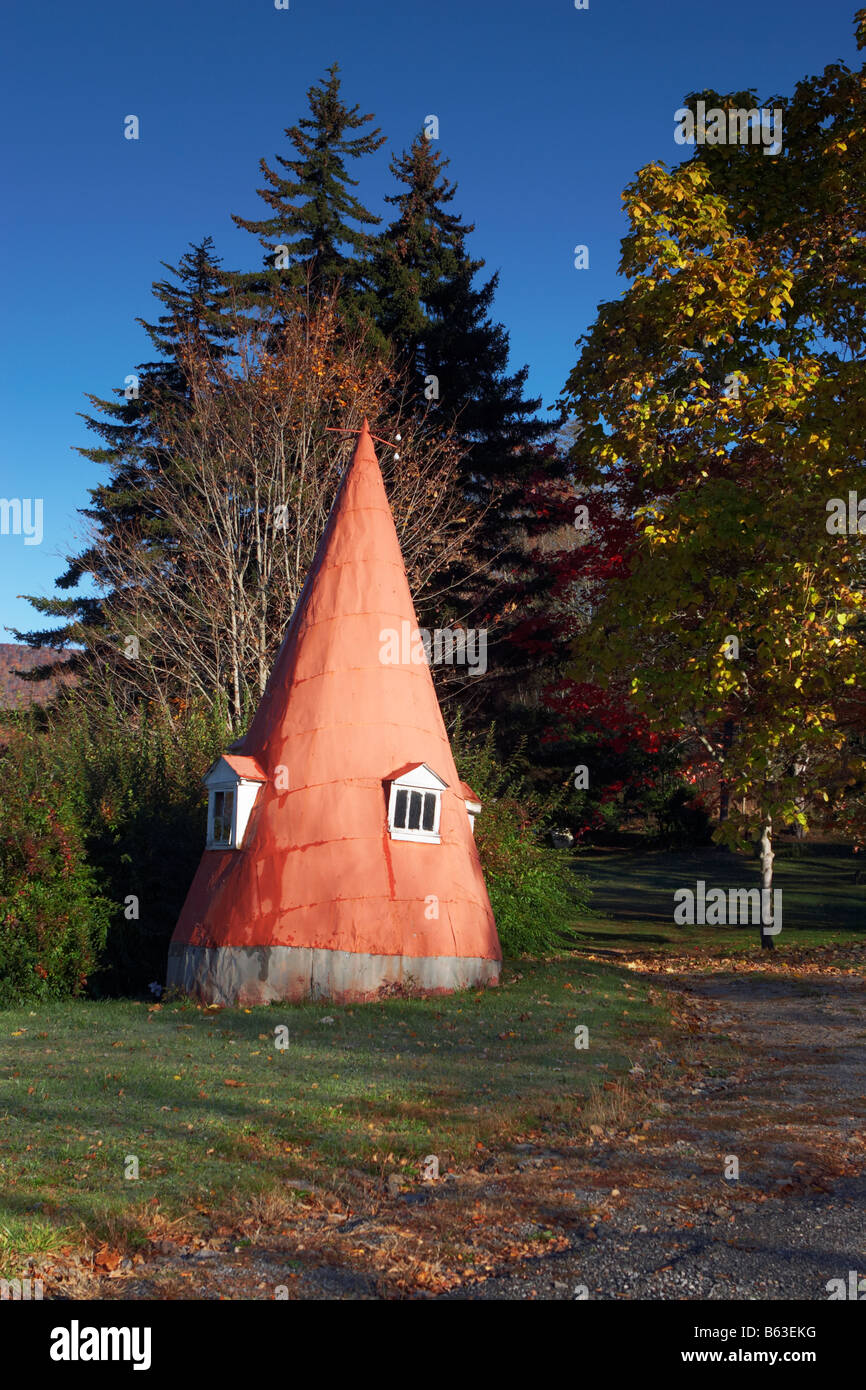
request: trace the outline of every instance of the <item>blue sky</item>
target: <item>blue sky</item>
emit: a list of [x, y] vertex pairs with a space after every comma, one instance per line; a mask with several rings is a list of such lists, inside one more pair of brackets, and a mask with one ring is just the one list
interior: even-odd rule
[[[259, 244], [232, 224], [230, 213], [259, 217], [257, 160], [288, 152], [283, 130], [306, 111], [306, 90], [334, 60], [341, 66], [345, 97], [375, 115], [389, 143], [366, 163], [359, 195], [378, 214], [391, 187], [388, 155], [405, 147], [429, 113], [440, 117], [440, 143], [459, 188], [454, 208], [477, 228], [471, 249], [501, 275], [495, 315], [510, 331], [513, 366], [530, 363], [532, 390], [551, 405], [575, 360], [574, 342], [593, 320], [597, 304], [621, 291], [615, 273], [624, 226], [620, 193], [639, 167], [653, 158], [675, 163], [684, 153], [673, 141], [673, 113], [691, 90], [755, 88], [762, 99], [790, 91], [798, 79], [841, 57], [854, 66], [853, 0], [792, 1], [771, 7], [741, 0], [685, 6], [672, 0], [592, 0], [582, 12], [569, 0], [296, 0], [278, 11], [271, 0], [151, 0], [145, 5], [46, 0], [6, 15], [1, 106], [6, 143], [2, 243], [4, 268], [0, 496], [44, 499], [44, 539], [28, 547], [22, 536], [0, 535], [0, 641], [12, 640], [5, 627], [41, 625], [19, 593], [47, 593], [83, 534], [76, 512], [104, 471], [73, 452], [90, 438], [77, 412], [86, 409], [85, 392], [107, 396], [149, 353], [135, 316], [152, 316], [151, 282], [162, 275], [160, 260], [176, 263], [190, 241], [211, 234], [227, 268], [259, 265]], [[140, 140], [123, 139], [123, 120], [130, 113], [140, 117]], [[589, 246], [590, 269], [574, 270], [573, 247]]]

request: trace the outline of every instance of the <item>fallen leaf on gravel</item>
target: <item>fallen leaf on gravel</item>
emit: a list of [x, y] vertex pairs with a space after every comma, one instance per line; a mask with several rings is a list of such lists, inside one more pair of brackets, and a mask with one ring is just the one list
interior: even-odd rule
[[96, 1253], [94, 1257], [94, 1264], [103, 1269], [110, 1271], [114, 1270], [119, 1266], [122, 1257], [119, 1251], [113, 1250], [106, 1246], [102, 1246]]

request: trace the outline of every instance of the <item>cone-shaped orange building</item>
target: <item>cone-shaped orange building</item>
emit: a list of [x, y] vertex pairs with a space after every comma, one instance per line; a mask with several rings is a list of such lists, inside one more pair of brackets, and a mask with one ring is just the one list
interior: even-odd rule
[[248, 1005], [307, 997], [360, 1001], [404, 987], [439, 993], [498, 981], [501, 951], [473, 836], [476, 796], [458, 777], [417, 623], [395, 527], [366, 420], [256, 714], [242, 743], [215, 763], [204, 780], [209, 789], [208, 842], [170, 944], [168, 984], [210, 1003]]

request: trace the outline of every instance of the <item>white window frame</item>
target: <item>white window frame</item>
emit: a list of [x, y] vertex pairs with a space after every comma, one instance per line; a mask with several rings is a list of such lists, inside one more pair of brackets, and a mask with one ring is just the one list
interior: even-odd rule
[[[442, 794], [447, 788], [447, 784], [427, 764], [420, 764], [391, 781], [388, 808], [388, 828], [391, 839], [440, 844], [441, 840], [440, 833]], [[397, 795], [404, 790], [410, 797], [412, 792], [434, 796], [434, 811], [432, 830], [414, 829], [395, 825]]]
[[[223, 850], [237, 848], [237, 842], [238, 782], [227, 782], [216, 785], [212, 785], [208, 788], [209, 792], [207, 835], [207, 848]], [[233, 797], [230, 833], [227, 840], [218, 840], [214, 838], [215, 807], [217, 793], [231, 793]]]
[[[257, 779], [242, 777], [222, 758], [218, 758], [203, 780], [208, 791], [207, 850], [236, 850], [242, 848], [247, 828], [263, 782]], [[214, 840], [215, 806], [216, 794], [229, 792], [233, 797], [230, 834], [228, 840]]]

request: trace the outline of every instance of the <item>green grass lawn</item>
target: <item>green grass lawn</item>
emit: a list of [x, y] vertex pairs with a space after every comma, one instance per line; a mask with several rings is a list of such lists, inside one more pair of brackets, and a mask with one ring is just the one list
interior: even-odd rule
[[[591, 905], [593, 916], [577, 923], [577, 940], [584, 946], [723, 953], [755, 950], [759, 929], [755, 926], [678, 926], [673, 921], [675, 889], [694, 888], [697, 880], [703, 878], [708, 888], [760, 887], [759, 865], [754, 858], [714, 848], [685, 851], [625, 851], [590, 849], [576, 856], [576, 867], [588, 876], [593, 886]], [[783, 890], [782, 930], [775, 938], [775, 950], [866, 942], [866, 883], [855, 882], [856, 862], [852, 856], [805, 848], [796, 858], [783, 850], [775, 859], [774, 887]]]
[[[586, 1122], [609, 1097], [601, 1083], [625, 1074], [649, 1035], [665, 1033], [665, 1014], [649, 1002], [647, 987], [623, 969], [574, 957], [545, 963], [525, 962], [506, 970], [500, 988], [429, 1000], [400, 1000], [342, 1008], [332, 1005], [273, 1006], [246, 1010], [203, 1010], [188, 1002], [78, 1001], [0, 1014], [0, 1265], [16, 1274], [24, 1256], [86, 1238], [131, 1246], [145, 1239], [156, 1208], [167, 1219], [236, 1209], [255, 1194], [289, 1193], [294, 1181], [332, 1190], [347, 1169], [376, 1174], [402, 1167], [413, 1176], [425, 1154], [437, 1153], [442, 1169], [465, 1162], [477, 1148], [547, 1127], [548, 1132]], [[575, 1049], [574, 1029], [588, 1025], [590, 1050]], [[276, 1050], [274, 1029], [288, 1026], [289, 1047]], [[124, 1177], [130, 1156], [138, 1159], [139, 1180]]]
[[[670, 1016], [643, 980], [615, 958], [587, 960], [587, 950], [666, 951], [699, 956], [758, 950], [756, 928], [679, 927], [673, 924], [673, 891], [703, 878], [709, 886], [752, 886], [758, 881], [755, 861], [713, 850], [677, 853], [593, 851], [578, 854], [575, 867], [593, 880], [592, 917], [576, 923], [577, 953], [550, 961], [508, 965], [500, 988], [435, 999], [398, 999], [350, 1007], [311, 1005], [206, 1011], [188, 1002], [80, 1001], [0, 1012], [0, 1274], [16, 1278], [26, 1257], [62, 1246], [106, 1241], [129, 1248], [146, 1241], [157, 1219], [206, 1227], [213, 1217], [238, 1215], [253, 1199], [291, 1198], [312, 1183], [321, 1193], [337, 1192], [352, 1170], [379, 1177], [396, 1170], [415, 1177], [426, 1154], [438, 1154], [442, 1170], [467, 1163], [478, 1147], [507, 1143], [531, 1133], [566, 1134], [629, 1103], [635, 1092], [618, 1085], [649, 1041], [667, 1036]], [[852, 860], [818, 853], [777, 860], [777, 883], [784, 891], [783, 931], [776, 939], [776, 961], [793, 947], [833, 945], [838, 954], [866, 943], [866, 886], [855, 883]], [[574, 1048], [576, 1026], [589, 1027], [589, 1051]], [[275, 1048], [275, 1028], [288, 1027], [288, 1048]], [[126, 1178], [133, 1157], [138, 1161], [138, 1179]]]

